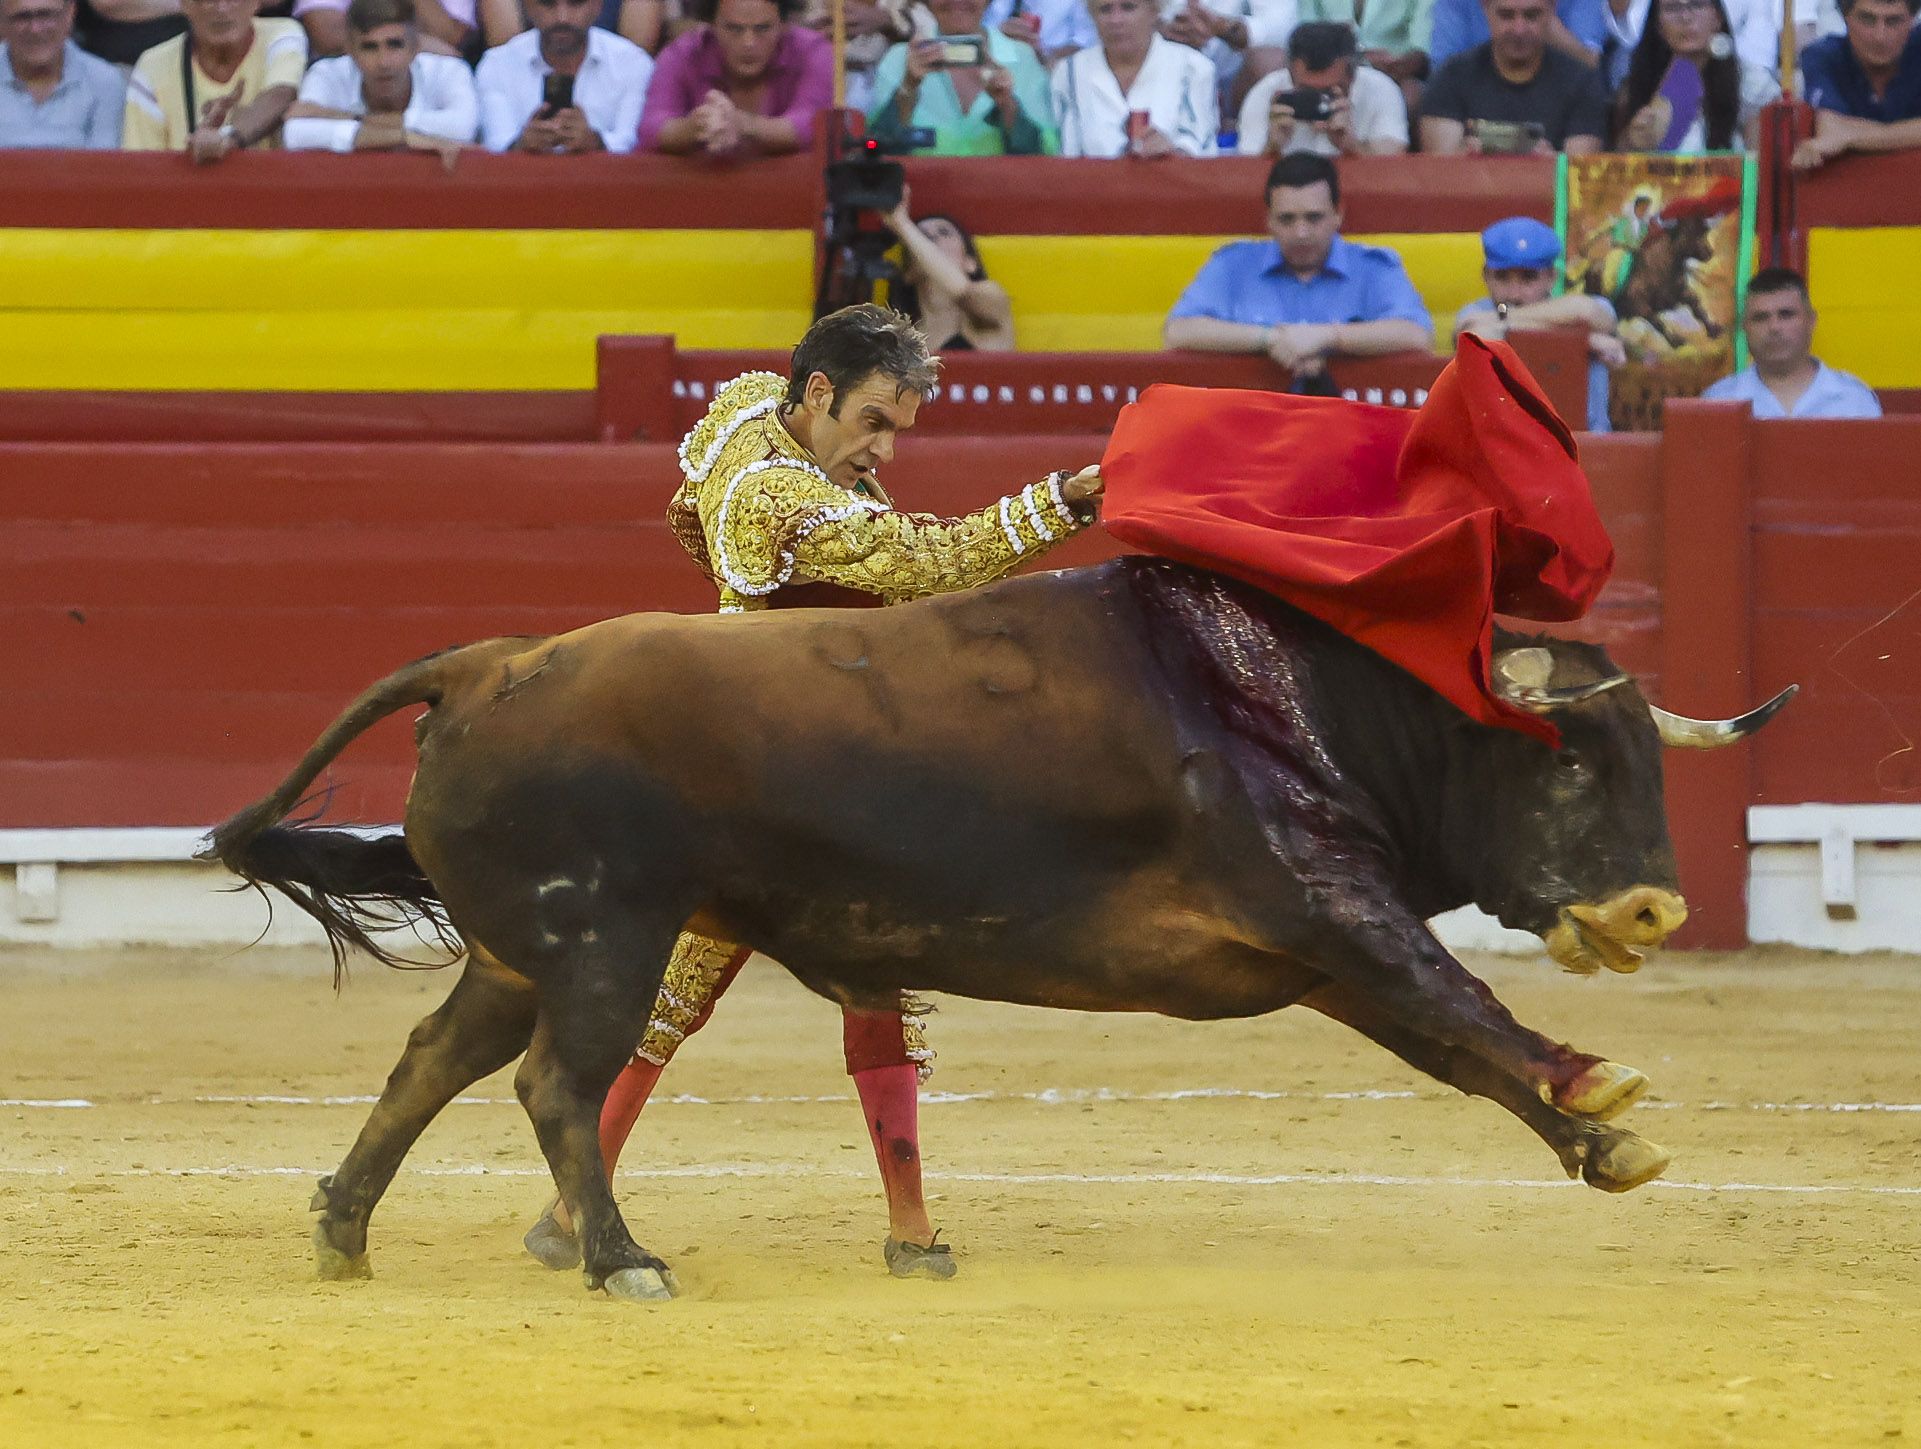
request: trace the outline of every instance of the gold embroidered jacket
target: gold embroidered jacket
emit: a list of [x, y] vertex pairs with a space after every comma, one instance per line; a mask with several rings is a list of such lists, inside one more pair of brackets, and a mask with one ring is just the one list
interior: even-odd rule
[[667, 515], [678, 539], [720, 588], [722, 613], [765, 608], [768, 595], [792, 579], [826, 582], [877, 594], [888, 603], [979, 585], [997, 578], [1085, 526], [1063, 499], [1058, 476], [1034, 483], [975, 513], [951, 519], [896, 510], [883, 498], [841, 487], [828, 478], [778, 420], [787, 382], [773, 373], [755, 372], [737, 378], [720, 389], [708, 411], [679, 446], [684, 482], [671, 501]]

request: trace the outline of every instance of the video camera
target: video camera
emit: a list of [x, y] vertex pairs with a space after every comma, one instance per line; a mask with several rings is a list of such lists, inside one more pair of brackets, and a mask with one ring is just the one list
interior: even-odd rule
[[890, 157], [933, 146], [936, 138], [929, 128], [912, 128], [895, 141], [867, 136], [845, 143], [842, 157], [829, 163], [825, 172], [828, 221], [821, 276], [816, 295], [816, 317], [850, 302], [871, 300], [875, 283], [897, 280], [897, 271], [886, 255], [896, 242], [890, 231], [863, 220], [886, 214], [899, 206], [904, 196], [905, 168]]
[[901, 203], [905, 179], [904, 166], [886, 158], [933, 146], [936, 137], [930, 128], [912, 128], [897, 142], [867, 136], [854, 143], [848, 155], [829, 164], [826, 171], [827, 201], [836, 214], [862, 211], [889, 212]]

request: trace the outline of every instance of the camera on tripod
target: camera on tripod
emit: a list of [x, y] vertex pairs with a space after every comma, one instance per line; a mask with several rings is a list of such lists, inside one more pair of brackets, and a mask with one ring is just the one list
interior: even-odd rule
[[895, 243], [891, 233], [872, 223], [899, 206], [904, 196], [905, 168], [891, 157], [931, 147], [937, 139], [930, 128], [912, 128], [895, 139], [865, 137], [845, 142], [842, 157], [827, 164], [825, 176], [828, 223], [815, 309], [816, 318], [852, 302], [872, 300], [876, 283], [896, 281], [899, 274], [886, 255]]
[[847, 155], [829, 164], [826, 171], [827, 200], [836, 215], [860, 211], [889, 212], [901, 203], [905, 179], [904, 166], [886, 158], [930, 147], [936, 142], [931, 128], [912, 128], [895, 141], [866, 136], [853, 143]]

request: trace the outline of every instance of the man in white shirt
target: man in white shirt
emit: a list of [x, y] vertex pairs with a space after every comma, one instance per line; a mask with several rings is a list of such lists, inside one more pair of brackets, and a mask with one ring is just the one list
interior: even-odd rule
[[1158, 15], [1150, 0], [1093, 0], [1092, 15], [1100, 44], [1071, 55], [1055, 68], [1051, 90], [1060, 129], [1062, 155], [1110, 158], [1126, 155], [1153, 157], [1169, 155], [1212, 156], [1218, 153], [1218, 107], [1215, 69], [1197, 50], [1166, 40], [1156, 32]]
[[351, 0], [346, 13], [347, 55], [318, 60], [306, 74], [284, 127], [284, 146], [290, 150], [432, 150], [447, 156], [475, 140], [478, 128], [478, 98], [471, 72], [459, 58], [422, 53], [414, 0]]
[[601, 0], [525, 0], [525, 11], [533, 27], [487, 52], [477, 68], [482, 142], [491, 151], [517, 150], [539, 154], [574, 154], [592, 151], [627, 152], [635, 148], [641, 111], [654, 63], [642, 48], [594, 24]]
[[[416, 0], [416, 22], [424, 53], [475, 56], [485, 49], [478, 26], [475, 0]], [[349, 0], [293, 0], [292, 13], [307, 31], [310, 57], [342, 56], [348, 52], [347, 10]]]
[[1809, 418], [1879, 418], [1883, 412], [1874, 391], [1852, 376], [1831, 368], [1811, 355], [1811, 341], [1817, 319], [1803, 277], [1788, 268], [1768, 268], [1756, 273], [1748, 285], [1745, 326], [1752, 363], [1748, 368], [1709, 386], [1701, 396], [1710, 401], [1748, 401], [1756, 419]]
[[[1289, 64], [1253, 85], [1239, 114], [1237, 150], [1243, 155], [1280, 155], [1307, 150], [1326, 156], [1406, 153], [1410, 142], [1406, 101], [1399, 85], [1383, 73], [1360, 63], [1354, 31], [1344, 23], [1319, 21], [1297, 25], [1289, 41]], [[1297, 115], [1290, 104], [1297, 99], [1308, 113]]]

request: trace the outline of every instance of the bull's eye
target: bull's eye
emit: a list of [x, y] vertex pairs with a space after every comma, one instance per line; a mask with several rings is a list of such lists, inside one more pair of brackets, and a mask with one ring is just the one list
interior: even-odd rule
[[1560, 771], [1573, 775], [1579, 775], [1585, 772], [1587, 767], [1583, 759], [1573, 751], [1564, 750], [1557, 753], [1555, 760], [1556, 766]]

